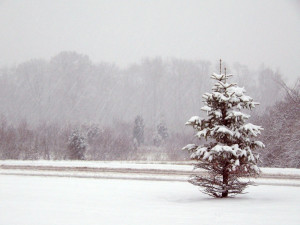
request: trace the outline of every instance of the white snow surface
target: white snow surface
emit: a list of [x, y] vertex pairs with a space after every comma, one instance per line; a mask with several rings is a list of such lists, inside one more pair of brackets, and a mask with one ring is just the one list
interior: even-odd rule
[[250, 132], [250, 134], [256, 137], [257, 135], [261, 133], [261, 132], [259, 131], [264, 129], [260, 126], [255, 125], [251, 123], [246, 123], [248, 124], [244, 124], [241, 128], [243, 130]]
[[19, 225], [78, 225], [86, 224], [91, 225], [101, 224], [108, 225], [143, 225], [194, 224], [208, 225], [215, 224], [232, 224], [246, 225], [271, 224], [278, 225], [287, 224], [291, 225], [299, 224], [300, 218], [300, 194], [299, 187], [273, 186], [254, 186], [247, 189], [248, 194], [226, 199], [214, 199], [203, 194], [194, 186], [186, 182], [168, 182], [146, 181], [68, 178], [7, 176], [0, 175], [0, 224]]
[[194, 116], [190, 118], [185, 124], [186, 125], [196, 124], [201, 125], [201, 122], [202, 118], [198, 116]]
[[206, 105], [206, 106], [201, 107], [201, 110], [209, 112], [213, 109], [212, 108]]

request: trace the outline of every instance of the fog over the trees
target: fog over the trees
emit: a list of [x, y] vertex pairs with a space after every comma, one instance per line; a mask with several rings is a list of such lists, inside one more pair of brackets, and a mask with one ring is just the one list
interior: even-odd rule
[[[141, 115], [147, 127], [155, 127], [162, 117], [171, 130], [183, 130], [183, 125], [187, 117], [192, 114], [199, 114], [201, 104], [201, 95], [210, 90], [210, 74], [217, 69], [217, 64], [209, 61], [195, 61], [176, 59], [149, 58], [132, 65], [125, 69], [121, 69], [114, 64], [104, 63], [94, 64], [88, 56], [72, 52], [63, 52], [53, 57], [50, 61], [41, 60], [30, 60], [14, 67], [1, 69], [0, 83], [1, 87], [1, 114], [15, 124], [25, 119], [30, 125], [37, 125], [43, 122], [65, 124], [89, 124], [93, 123], [105, 126], [110, 125], [116, 121], [132, 123], [137, 115]], [[270, 69], [261, 67], [259, 71], [253, 71], [246, 66], [237, 63], [233, 65], [227, 65], [227, 71], [237, 74], [236, 81], [247, 86], [246, 90], [261, 102], [260, 113], [281, 98], [280, 86], [274, 80], [281, 76]]]
[[173, 57], [194, 60], [203, 59], [213, 61], [222, 58], [231, 63], [239, 62], [253, 69], [258, 69], [263, 62], [268, 67], [277, 70], [285, 76], [295, 79], [299, 75], [300, 67], [299, 63], [300, 53], [300, 4], [298, 0], [245, 0], [241, 1], [231, 0], [219, 1], [189, 0], [185, 1], [175, 0], [159, 0], [149, 1], [131, 0], [127, 1], [119, 0], [112, 1], [108, 0], [74, 0], [70, 1], [62, 0], [29, 0], [25, 1], [9, 0], [1, 0], [0, 5], [0, 62], [0, 66], [18, 64], [33, 58], [44, 58], [48, 60], [62, 51], [74, 51], [88, 55], [95, 62], [105, 61], [115, 63], [124, 67], [145, 57]]

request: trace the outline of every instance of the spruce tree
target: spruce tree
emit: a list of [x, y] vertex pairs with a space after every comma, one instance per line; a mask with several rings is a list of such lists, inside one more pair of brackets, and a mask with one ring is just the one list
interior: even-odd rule
[[162, 140], [164, 141], [168, 138], [169, 134], [168, 136], [168, 131], [167, 127], [165, 123], [165, 121], [161, 121], [157, 126], [157, 133], [160, 135]]
[[236, 83], [228, 83], [228, 79], [233, 75], [226, 74], [226, 67], [223, 75], [220, 68], [220, 74], [214, 73], [211, 78], [217, 81], [212, 88], [212, 93], [206, 93], [202, 96], [205, 104], [201, 109], [207, 113], [207, 119], [201, 118], [197, 116], [190, 118], [186, 124], [192, 126], [196, 131], [196, 135], [199, 139], [206, 138], [206, 143], [202, 145], [198, 146], [194, 144], [189, 144], [182, 149], [187, 150], [191, 153], [191, 159], [196, 160], [195, 169], [204, 169], [205, 173], [194, 175], [190, 178], [189, 182], [195, 185], [202, 187], [202, 192], [214, 197], [222, 198], [242, 193], [243, 191], [252, 182], [244, 180], [244, 178], [258, 175], [260, 171], [257, 166], [258, 158], [258, 154], [253, 153], [252, 150], [264, 147], [264, 143], [254, 140], [263, 128], [260, 126], [245, 122], [250, 116], [242, 112], [243, 109], [252, 109], [260, 103], [255, 103], [250, 96], [245, 95], [246, 90], [242, 87], [238, 87]]
[[158, 147], [165, 143], [165, 142], [169, 135], [168, 133], [168, 129], [165, 120], [162, 118], [161, 118], [156, 128], [153, 139], [154, 145]]
[[138, 115], [135, 119], [134, 124], [133, 133], [133, 137], [136, 142], [137, 142], [138, 146], [139, 146], [144, 143], [144, 121], [142, 117], [143, 116]]
[[69, 138], [68, 144], [69, 154], [70, 152], [69, 158], [72, 160], [84, 160], [85, 158], [85, 153], [87, 148], [87, 144], [86, 137], [77, 129], [73, 131]]

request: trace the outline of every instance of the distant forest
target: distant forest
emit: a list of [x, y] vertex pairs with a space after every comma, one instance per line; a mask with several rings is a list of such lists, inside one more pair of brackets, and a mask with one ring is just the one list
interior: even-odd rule
[[[59, 160], [63, 159], [98, 160], [189, 160], [188, 155], [180, 150], [186, 143], [190, 142], [192, 130], [183, 125], [192, 116], [201, 114], [202, 94], [211, 90], [210, 73], [219, 71], [218, 64], [200, 60], [194, 61], [172, 58], [168, 59], [156, 58], [147, 58], [125, 68], [109, 63], [93, 63], [87, 56], [73, 52], [62, 52], [50, 60], [35, 59], [12, 67], [4, 67], [0, 69], [0, 159], [20, 159], [31, 160], [42, 159]], [[251, 120], [265, 128], [262, 138], [266, 146], [260, 153], [262, 160], [261, 165], [275, 167], [300, 167], [300, 99], [299, 95], [300, 85], [299, 79], [295, 81], [292, 87], [288, 87], [279, 73], [263, 66], [257, 70], [252, 70], [246, 66], [238, 63], [231, 65], [225, 63], [228, 73], [234, 74], [234, 79], [240, 86], [244, 86], [248, 94], [261, 104], [251, 114]]]

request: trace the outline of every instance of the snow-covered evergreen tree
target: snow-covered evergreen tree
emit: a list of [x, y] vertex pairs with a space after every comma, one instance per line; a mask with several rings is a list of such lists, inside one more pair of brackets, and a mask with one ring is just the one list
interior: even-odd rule
[[166, 140], [167, 139], [169, 135], [168, 136], [168, 131], [165, 121], [161, 121], [158, 125], [157, 127], [157, 131], [159, 135], [160, 135], [163, 140]]
[[144, 143], [144, 121], [142, 117], [143, 116], [138, 115], [135, 119], [134, 123], [133, 134], [134, 142], [139, 146]]
[[225, 197], [241, 193], [251, 182], [247, 181], [243, 181], [239, 178], [259, 175], [259, 169], [256, 165], [258, 161], [258, 155], [253, 153], [252, 150], [264, 147], [264, 143], [254, 140], [263, 128], [260, 126], [245, 122], [250, 116], [242, 112], [242, 109], [253, 109], [258, 103], [254, 102], [252, 98], [246, 95], [244, 87], [238, 87], [236, 83], [227, 83], [228, 78], [232, 76], [227, 74], [225, 68], [225, 74], [214, 74], [210, 77], [217, 81], [212, 88], [212, 93], [205, 93], [203, 97], [205, 105], [201, 109], [207, 113], [208, 118], [206, 119], [195, 116], [190, 118], [186, 124], [191, 126], [197, 131], [196, 135], [199, 139], [206, 138], [206, 144], [199, 146], [192, 144], [187, 145], [183, 149], [191, 152], [191, 158], [197, 161], [195, 165], [195, 169], [205, 169], [205, 175], [193, 175], [188, 182], [201, 187], [203, 192], [214, 197]]
[[69, 138], [68, 147], [70, 155], [69, 158], [73, 160], [82, 160], [85, 158], [85, 154], [87, 147], [87, 141], [85, 136], [78, 130], [74, 130], [70, 136]]
[[157, 126], [156, 129], [153, 139], [154, 145], [158, 147], [163, 144], [164, 144], [169, 135], [168, 136], [168, 131], [167, 126], [164, 119], [162, 118], [161, 117], [160, 121]]

